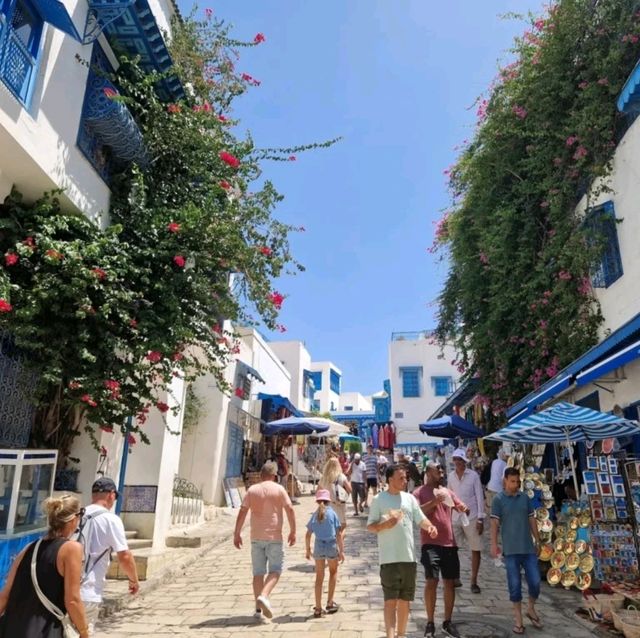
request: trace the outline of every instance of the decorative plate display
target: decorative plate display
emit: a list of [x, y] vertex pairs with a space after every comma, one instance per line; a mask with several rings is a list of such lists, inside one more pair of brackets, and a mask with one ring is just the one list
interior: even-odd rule
[[549, 519], [549, 513], [547, 509], [543, 507], [540, 507], [535, 510], [535, 515], [538, 521], [543, 521]]
[[567, 557], [565, 565], [567, 570], [576, 570], [579, 566], [580, 562], [580, 558], [577, 554], [573, 553]]
[[565, 571], [561, 577], [561, 584], [565, 587], [570, 587], [575, 584], [577, 579], [575, 571]]
[[547, 580], [550, 585], [556, 585], [560, 582], [562, 575], [562, 571], [558, 568], [550, 568], [547, 573]]
[[583, 554], [588, 550], [588, 546], [585, 540], [580, 540], [576, 542], [575, 547], [575, 552], [579, 555]]
[[578, 518], [574, 516], [574, 517], [571, 518], [569, 522], [569, 526], [571, 530], [575, 530], [579, 527], [579, 522]]
[[539, 559], [544, 562], [549, 561], [554, 552], [554, 547], [548, 543], [543, 545], [540, 549]]
[[567, 531], [567, 533], [566, 537], [567, 541], [573, 542], [576, 540], [577, 536], [577, 530], [573, 529], [571, 529]]
[[554, 544], [554, 550], [558, 552], [560, 552], [564, 551], [565, 543], [564, 539], [560, 538], [557, 538]]
[[592, 580], [591, 573], [581, 573], [577, 575], [577, 579], [576, 586], [579, 590], [583, 591], [590, 587]]
[[551, 532], [553, 529], [553, 523], [549, 518], [538, 523], [539, 527], [539, 528], [542, 532], [547, 533]]
[[552, 567], [556, 568], [560, 568], [564, 566], [565, 562], [565, 555], [561, 552], [555, 551], [551, 556], [550, 560]]
[[584, 554], [580, 559], [579, 567], [582, 572], [586, 573], [591, 572], [594, 566], [594, 560], [592, 554]]

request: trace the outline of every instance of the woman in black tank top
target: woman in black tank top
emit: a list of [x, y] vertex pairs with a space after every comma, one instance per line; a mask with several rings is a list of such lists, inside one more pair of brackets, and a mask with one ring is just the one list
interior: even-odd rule
[[[79, 592], [82, 557], [82, 549], [79, 543], [66, 540], [77, 528], [82, 513], [76, 496], [66, 495], [60, 498], [46, 499], [44, 506], [49, 522], [49, 532], [40, 544], [36, 558], [36, 574], [39, 587], [46, 598], [64, 613], [68, 613], [79, 631], [81, 638], [88, 638], [88, 629]], [[0, 638], [63, 638], [62, 624], [41, 602], [35, 590], [31, 575], [31, 563], [36, 543], [32, 543], [16, 558], [10, 570], [4, 590], [0, 594], [0, 613], [5, 612], [0, 619]], [[65, 579], [69, 580], [75, 591], [65, 597]], [[64, 577], [57, 568], [61, 562]], [[66, 544], [64, 549], [59, 561], [59, 553]]]

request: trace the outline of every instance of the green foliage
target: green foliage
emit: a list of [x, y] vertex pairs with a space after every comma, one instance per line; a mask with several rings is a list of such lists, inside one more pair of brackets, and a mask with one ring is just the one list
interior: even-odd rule
[[143, 73], [136, 60], [122, 59], [118, 70], [111, 79], [120, 92], [111, 98], [128, 105], [143, 134], [147, 158], [143, 166], [131, 166], [114, 176], [110, 215], [112, 225], [102, 230], [82, 216], [64, 213], [52, 194], [33, 204], [25, 204], [16, 192], [7, 200], [0, 214], [0, 249], [6, 260], [0, 272], [0, 328], [10, 333], [29, 363], [40, 373], [39, 410], [32, 436], [34, 444], [57, 447], [65, 457], [84, 426], [97, 447], [94, 427], [125, 430], [127, 416], [135, 416], [129, 442], [148, 441], [142, 428], [153, 406], [165, 413], [171, 408], [159, 399], [177, 375], [189, 382], [201, 374], [212, 373], [224, 390], [224, 367], [239, 349], [234, 335], [222, 332], [222, 319], [244, 324], [263, 322], [273, 330], [285, 296], [272, 289], [275, 278], [303, 270], [290, 253], [288, 234], [295, 229], [272, 217], [281, 196], [270, 182], [259, 179], [264, 158], [292, 160], [291, 152], [303, 149], [256, 150], [251, 139], [236, 138], [229, 110], [232, 100], [256, 81], [236, 74], [231, 63], [240, 44], [231, 40], [222, 22], [188, 20], [175, 23], [172, 50], [177, 72], [188, 92], [186, 101], [166, 105], [155, 94], [160, 75]]
[[362, 453], [362, 443], [358, 441], [351, 441], [351, 440], [346, 442], [344, 448], [347, 453]]
[[591, 290], [589, 273], [601, 250], [596, 238], [590, 238], [576, 207], [581, 193], [594, 184], [589, 196], [598, 196], [604, 190], [622, 117], [617, 113], [615, 100], [640, 54], [640, 28], [635, 0], [595, 3], [590, 0], [558, 0], [543, 19], [531, 19], [532, 28], [517, 39], [513, 51], [516, 60], [501, 70], [486, 100], [479, 100], [479, 122], [474, 136], [450, 171], [452, 206], [437, 226], [436, 245], [447, 246], [451, 267], [440, 297], [439, 340], [453, 342], [460, 353], [457, 364], [466, 377], [478, 376], [487, 401], [497, 413], [545, 381], [595, 342], [602, 317]]

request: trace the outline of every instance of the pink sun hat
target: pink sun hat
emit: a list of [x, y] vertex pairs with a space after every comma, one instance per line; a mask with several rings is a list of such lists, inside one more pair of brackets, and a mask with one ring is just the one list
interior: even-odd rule
[[328, 490], [324, 489], [319, 489], [316, 493], [315, 499], [317, 503], [318, 502], [323, 501], [330, 502], [331, 500], [330, 494]]

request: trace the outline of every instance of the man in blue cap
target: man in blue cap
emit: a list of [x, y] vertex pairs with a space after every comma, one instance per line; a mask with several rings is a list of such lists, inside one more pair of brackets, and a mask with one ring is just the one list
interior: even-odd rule
[[79, 528], [78, 539], [84, 546], [85, 556], [80, 591], [86, 614], [90, 636], [95, 633], [95, 624], [98, 618], [108, 569], [111, 557], [111, 551], [115, 551], [120, 568], [129, 578], [129, 592], [133, 595], [139, 591], [139, 581], [134, 557], [128, 547], [124, 526], [121, 519], [111, 510], [118, 497], [117, 488], [113, 480], [107, 477], [100, 477], [92, 485], [92, 504], [87, 506]]

